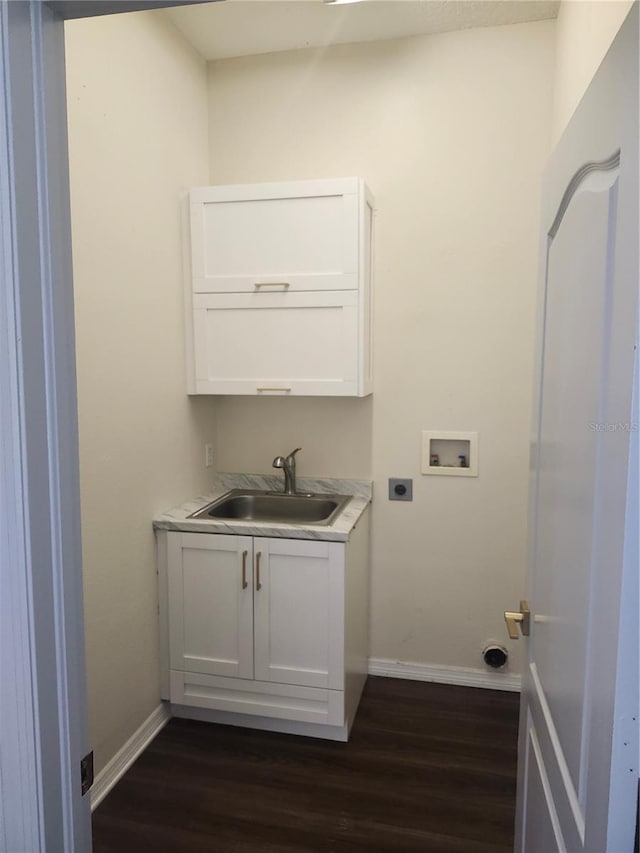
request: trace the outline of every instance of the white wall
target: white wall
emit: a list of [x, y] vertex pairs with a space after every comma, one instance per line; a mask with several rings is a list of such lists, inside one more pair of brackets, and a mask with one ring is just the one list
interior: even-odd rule
[[[478, 667], [484, 640], [497, 637], [512, 649], [517, 670], [517, 644], [507, 640], [501, 611], [516, 607], [524, 588], [533, 327], [537, 269], [539, 176], [549, 145], [554, 55], [553, 21], [221, 61], [209, 65], [210, 180], [219, 183], [359, 175], [368, 181], [377, 199], [376, 246], [375, 392], [370, 400], [355, 400], [219, 398], [218, 405], [217, 457], [220, 470], [267, 471], [274, 455], [302, 444], [298, 470], [303, 474], [374, 476], [372, 656], [449, 666]], [[422, 429], [478, 430], [480, 434], [480, 478], [423, 477], [419, 470]], [[389, 476], [414, 477], [414, 503], [388, 503], [386, 481]]]
[[66, 32], [74, 268], [76, 307], [86, 639], [88, 666], [90, 734], [98, 771], [159, 704], [156, 569], [151, 519], [155, 513], [202, 491], [210, 479], [204, 468], [204, 442], [213, 438], [212, 400], [189, 400], [185, 394], [179, 194], [191, 185], [207, 181], [206, 66], [165, 18], [151, 12], [68, 22]]
[[[296, 456], [298, 476], [321, 475], [327, 477], [338, 477], [371, 479], [373, 398], [289, 398], [217, 397], [216, 402], [216, 464], [218, 470], [278, 474], [270, 465], [276, 455], [285, 455], [300, 445], [303, 450]], [[213, 184], [227, 181], [212, 180]]]
[[556, 30], [556, 75], [554, 85], [553, 142], [558, 140], [602, 61], [621, 25], [633, 4], [633, 0], [563, 0], [560, 6]]

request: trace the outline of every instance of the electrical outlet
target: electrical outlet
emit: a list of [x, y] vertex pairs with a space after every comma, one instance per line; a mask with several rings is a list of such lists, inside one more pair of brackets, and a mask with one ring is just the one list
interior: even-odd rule
[[388, 493], [389, 500], [402, 501], [412, 501], [412, 491], [413, 481], [409, 478], [389, 478], [388, 484], [389, 488]]
[[214, 458], [213, 445], [209, 444], [205, 444], [205, 466], [210, 468], [213, 464]]

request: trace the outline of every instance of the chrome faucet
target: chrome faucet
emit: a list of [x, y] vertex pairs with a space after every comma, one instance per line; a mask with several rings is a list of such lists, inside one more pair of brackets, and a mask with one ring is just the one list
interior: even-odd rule
[[296, 464], [295, 455], [303, 448], [297, 448], [286, 457], [278, 456], [273, 460], [272, 467], [283, 469], [284, 475], [284, 494], [293, 495], [297, 493], [296, 486]]

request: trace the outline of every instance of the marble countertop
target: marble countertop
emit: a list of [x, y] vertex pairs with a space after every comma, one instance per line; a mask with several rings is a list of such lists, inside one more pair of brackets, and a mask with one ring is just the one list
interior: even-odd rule
[[271, 475], [220, 473], [215, 476], [211, 491], [188, 501], [157, 516], [153, 521], [154, 528], [187, 532], [197, 532], [339, 541], [348, 541], [350, 534], [372, 499], [372, 481], [358, 480], [297, 477], [297, 489], [302, 492], [353, 495], [351, 499], [332, 524], [328, 525], [279, 523], [272, 522], [240, 521], [201, 518], [193, 519], [187, 517], [232, 489], [242, 488], [281, 491], [283, 487], [282, 476]]

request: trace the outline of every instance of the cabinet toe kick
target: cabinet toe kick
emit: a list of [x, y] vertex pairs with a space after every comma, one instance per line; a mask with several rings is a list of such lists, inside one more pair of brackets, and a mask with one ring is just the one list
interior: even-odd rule
[[339, 726], [345, 724], [345, 695], [343, 691], [259, 682], [177, 671], [172, 671], [170, 677], [170, 698], [172, 703], [176, 704], [265, 717], [282, 718], [303, 722]]

